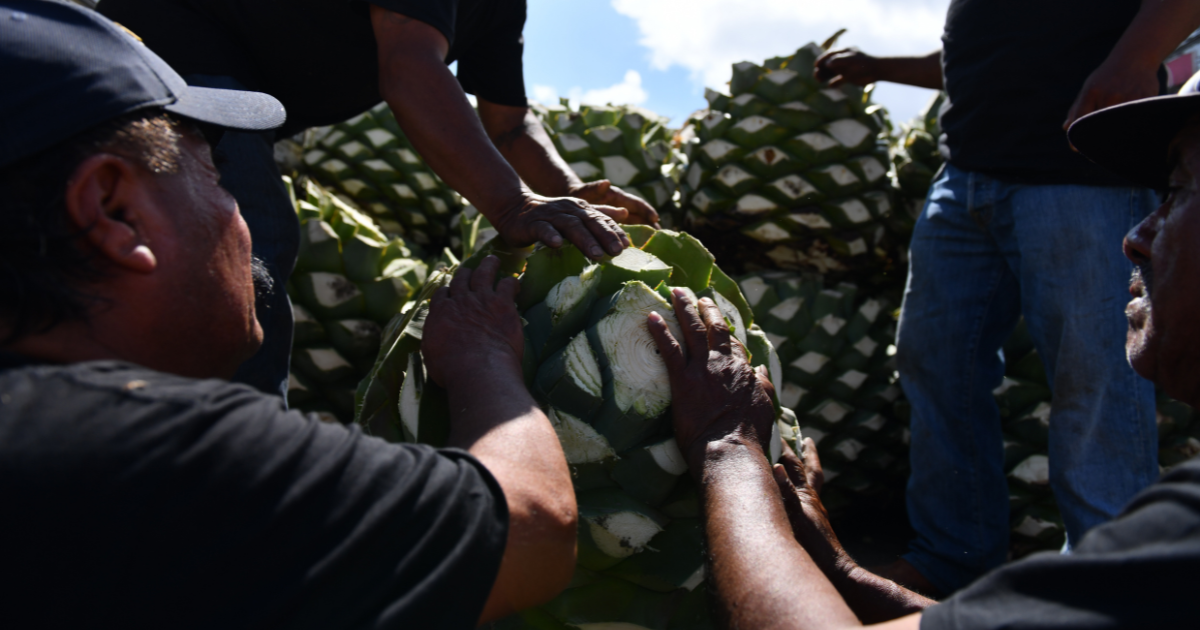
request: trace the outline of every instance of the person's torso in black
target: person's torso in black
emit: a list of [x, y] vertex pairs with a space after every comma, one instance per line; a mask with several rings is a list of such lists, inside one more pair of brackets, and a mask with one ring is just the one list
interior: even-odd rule
[[186, 379], [114, 360], [41, 366], [21, 356], [0, 352], [0, 573], [0, 628], [474, 628], [495, 579], [507, 538], [508, 512], [502, 489], [482, 464], [463, 451], [386, 443], [359, 431], [283, 410], [281, 399], [226, 381]]
[[[289, 116], [284, 134], [311, 126], [338, 123], [380, 102], [377, 49], [367, 3], [356, 0], [102, 0], [97, 10], [130, 29], [182, 75], [231, 76], [250, 89], [270, 93], [283, 103]], [[489, 101], [519, 107], [526, 104], [521, 63], [525, 0], [370, 0], [374, 4], [429, 24], [444, 33], [451, 46], [445, 63], [459, 61], [458, 76], [465, 90]]]
[[943, 37], [943, 73], [948, 97], [941, 114], [943, 156], [962, 170], [981, 172], [1015, 183], [1051, 184], [1129, 185], [1071, 150], [1062, 124], [1086, 79], [1105, 60], [1138, 11], [1141, 0], [951, 0]]

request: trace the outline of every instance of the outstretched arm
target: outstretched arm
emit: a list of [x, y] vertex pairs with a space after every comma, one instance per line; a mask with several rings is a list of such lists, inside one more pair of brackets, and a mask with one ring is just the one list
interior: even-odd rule
[[648, 203], [613, 186], [607, 179], [584, 184], [558, 153], [542, 125], [528, 107], [505, 106], [478, 99], [478, 110], [483, 126], [499, 151], [529, 186], [539, 194], [557, 197], [568, 196], [582, 199], [591, 203], [622, 208], [628, 212], [627, 216], [611, 215], [615, 219], [623, 223], [657, 225], [659, 216]]
[[[695, 304], [680, 290], [674, 294], [675, 311], [683, 331], [685, 346], [674, 339], [660, 316], [651, 313], [648, 324], [668, 368], [673, 393], [673, 419], [677, 440], [693, 474], [701, 484], [705, 527], [710, 561], [709, 574], [716, 590], [718, 610], [727, 626], [741, 628], [861, 628], [859, 620], [809, 553], [795, 540], [776, 477], [765, 453], [775, 416], [767, 377], [748, 366], [744, 349], [732, 337], [716, 305], [706, 298]], [[913, 615], [883, 627], [917, 629], [919, 616]]]
[[1062, 128], [1067, 129], [1076, 119], [1099, 109], [1139, 99], [1157, 96], [1159, 89], [1157, 73], [1159, 67], [1171, 52], [1200, 25], [1200, 4], [1194, 0], [1142, 0], [1139, 11], [1105, 61], [1089, 76], [1067, 115]]
[[422, 343], [422, 351], [431, 379], [447, 388], [452, 420], [449, 445], [464, 448], [481, 461], [502, 487], [509, 510], [508, 538], [499, 572], [480, 621], [500, 618], [551, 599], [569, 583], [574, 568], [577, 512], [569, 471], [554, 430], [525, 387], [521, 367], [523, 332], [514, 302], [519, 284], [511, 276], [495, 283], [499, 260], [489, 255], [475, 271], [463, 267], [457, 271], [449, 287], [440, 289], [433, 297]]
[[847, 81], [862, 86], [879, 81], [885, 81], [932, 89], [943, 89], [943, 83], [940, 50], [921, 56], [889, 57], [875, 57], [854, 49], [841, 49], [823, 54], [815, 63], [815, 75], [818, 80], [829, 81], [829, 87], [835, 87]]
[[490, 140], [458, 83], [444, 63], [450, 45], [437, 29], [419, 21], [371, 4], [370, 11], [379, 54], [380, 90], [409, 139], [437, 174], [481, 211], [509, 244], [523, 247], [539, 241], [555, 248], [570, 240], [592, 259], [618, 254], [630, 242], [613, 218], [625, 218], [625, 209], [591, 204], [579, 199], [542, 197], [529, 190]]

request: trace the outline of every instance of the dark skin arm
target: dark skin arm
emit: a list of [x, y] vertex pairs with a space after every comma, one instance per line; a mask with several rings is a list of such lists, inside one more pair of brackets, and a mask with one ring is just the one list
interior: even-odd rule
[[371, 5], [371, 18], [379, 53], [380, 92], [390, 106], [403, 130], [429, 165], [444, 181], [464, 196], [484, 214], [509, 244], [523, 247], [539, 241], [556, 248], [569, 240], [592, 259], [618, 254], [630, 241], [613, 219], [624, 219], [629, 212], [621, 208], [590, 204], [582, 199], [566, 197], [546, 197], [533, 193], [494, 146], [456, 80], [444, 63], [450, 45], [440, 32], [423, 22]]
[[875, 57], [854, 49], [843, 49], [824, 53], [814, 64], [816, 78], [821, 81], [828, 81], [831, 88], [847, 82], [862, 86], [881, 81], [885, 81], [938, 90], [943, 88], [940, 50], [921, 56], [889, 57]]
[[1200, 25], [1200, 4], [1194, 0], [1143, 0], [1139, 11], [1107, 58], [1088, 78], [1068, 113], [1063, 125], [1064, 130], [1080, 117], [1103, 108], [1135, 100], [1157, 96], [1159, 88], [1156, 71], [1171, 52]]
[[[717, 597], [716, 609], [724, 626], [738, 628], [861, 628], [860, 621], [812, 557], [795, 539], [775, 473], [765, 455], [774, 415], [768, 377], [748, 365], [744, 349], [732, 337], [716, 305], [706, 298], [695, 304], [682, 292], [674, 293], [674, 307], [683, 332], [684, 344], [674, 339], [659, 314], [651, 313], [648, 324], [670, 373], [672, 392], [687, 392], [673, 398], [673, 420], [677, 440], [693, 474], [701, 485], [707, 543], [710, 559], [709, 572]], [[920, 615], [911, 615], [879, 627], [917, 629]]]
[[622, 223], [658, 225], [658, 214], [647, 202], [614, 186], [607, 179], [586, 183], [582, 182], [557, 151], [541, 123], [528, 107], [515, 107], [496, 104], [477, 98], [480, 119], [494, 145], [533, 190], [544, 195], [559, 197], [567, 196], [582, 199], [590, 203], [620, 208], [627, 211], [627, 216], [612, 216]]
[[845, 551], [834, 532], [825, 509], [819, 498], [820, 489], [823, 483], [823, 473], [815, 443], [810, 437], [803, 440], [803, 458], [799, 458], [785, 443], [780, 461], [773, 468], [773, 474], [780, 491], [796, 541], [800, 543], [861, 621], [865, 623], [879, 623], [896, 619], [919, 612], [936, 602], [862, 569]]
[[447, 445], [465, 449], [480, 460], [501, 486], [510, 513], [508, 537], [499, 572], [482, 614], [480, 624], [548, 601], [569, 584], [574, 569], [577, 513], [569, 470], [554, 430], [525, 387], [522, 375], [523, 331], [514, 301], [519, 282], [511, 276], [494, 283], [500, 261], [489, 255], [475, 271], [460, 267], [449, 287], [440, 289], [433, 297], [422, 343], [422, 352], [430, 378], [448, 390], [452, 430]]

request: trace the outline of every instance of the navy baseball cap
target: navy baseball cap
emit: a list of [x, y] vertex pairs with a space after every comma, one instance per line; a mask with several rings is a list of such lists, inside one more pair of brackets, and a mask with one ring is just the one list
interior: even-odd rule
[[142, 109], [156, 107], [188, 119], [234, 130], [261, 131], [277, 128], [286, 120], [285, 110], [278, 100], [263, 93], [191, 87], [165, 62], [123, 28], [91, 10], [56, 0], [0, 0], [0, 169], [109, 120]]
[[1158, 190], [1166, 190], [1170, 173], [1170, 157], [1168, 153], [1171, 142], [1192, 117], [1200, 113], [1200, 80], [1194, 77], [1183, 86], [1178, 94], [1147, 98], [1102, 109], [1080, 118], [1068, 129], [1068, 139], [1079, 152], [1099, 165], [1140, 185]]

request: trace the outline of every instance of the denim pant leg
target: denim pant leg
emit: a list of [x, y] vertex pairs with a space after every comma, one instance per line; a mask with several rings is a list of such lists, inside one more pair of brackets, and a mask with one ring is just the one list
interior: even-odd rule
[[1132, 267], [1120, 249], [1124, 235], [1158, 205], [1152, 192], [1141, 189], [1079, 186], [1017, 186], [1010, 197], [1019, 254], [1012, 262], [1020, 278], [1024, 316], [1047, 371], [1053, 395], [1049, 437], [1050, 482], [1067, 528], [1068, 541], [1078, 542], [1087, 530], [1116, 516], [1133, 495], [1158, 479], [1154, 386], [1134, 373], [1125, 356], [1127, 321], [1123, 311], [1130, 298], [1127, 288]]
[[[260, 295], [256, 301], [257, 318], [264, 332], [264, 342], [258, 353], [239, 367], [232, 381], [248, 384], [266, 393], [286, 397], [294, 321], [290, 303], [285, 287], [294, 267], [299, 247], [299, 222], [274, 160], [274, 132], [240, 132], [226, 131], [214, 152], [221, 176], [221, 185], [234, 196], [251, 233], [253, 254], [264, 262], [274, 282], [274, 290], [268, 295]], [[185, 77], [191, 85], [230, 89], [245, 89], [239, 83], [228, 77], [192, 75]]]
[[908, 514], [917, 536], [905, 558], [938, 588], [949, 593], [1005, 561], [1008, 541], [1008, 491], [1003, 470], [1003, 445], [998, 408], [992, 393], [1004, 375], [999, 350], [1019, 318], [1019, 288], [990, 227], [998, 193], [994, 181], [948, 166], [934, 184], [914, 231], [910, 255], [910, 270], [897, 336], [900, 382], [912, 406], [911, 471], [907, 493]]

